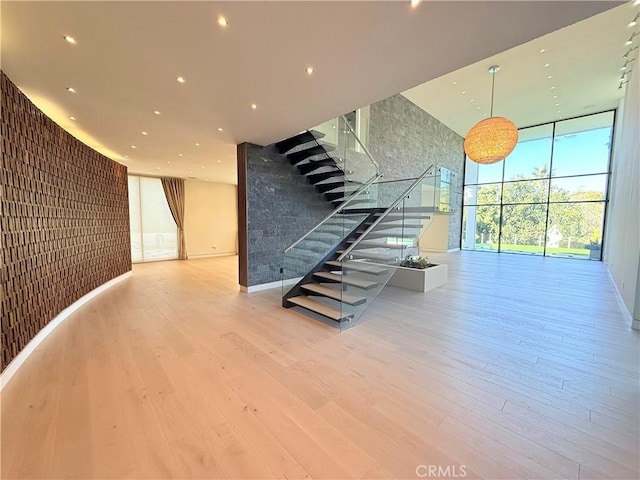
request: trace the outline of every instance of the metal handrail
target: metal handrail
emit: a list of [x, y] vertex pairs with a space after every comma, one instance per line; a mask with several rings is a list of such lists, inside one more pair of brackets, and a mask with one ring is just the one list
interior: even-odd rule
[[390, 207], [389, 207], [367, 228], [363, 234], [358, 237], [337, 259], [337, 261], [341, 261], [370, 233], [394, 208], [398, 206], [400, 202], [404, 200], [407, 195], [428, 175], [434, 170], [434, 163], [426, 169], [424, 173], [417, 178], [416, 181], [403, 192]]
[[337, 213], [345, 208], [352, 201], [369, 187], [377, 180], [382, 177], [382, 174], [377, 174], [355, 192], [351, 195], [343, 202], [311, 229], [301, 237], [284, 250], [283, 253], [286, 254], [307, 237]]
[[373, 164], [376, 170], [376, 174], [378, 175], [380, 174], [380, 170], [379, 166], [372, 155], [364, 144], [360, 140], [356, 133], [351, 126], [346, 116], [342, 115], [341, 116], [347, 127], [358, 143], [363, 149]]

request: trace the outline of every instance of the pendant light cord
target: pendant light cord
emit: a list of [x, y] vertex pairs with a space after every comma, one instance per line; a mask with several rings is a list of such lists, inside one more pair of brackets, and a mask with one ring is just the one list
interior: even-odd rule
[[493, 111], [494, 95], [495, 77], [495, 73], [497, 72], [492, 72], [492, 83], [491, 98], [490, 117], [493, 117]]

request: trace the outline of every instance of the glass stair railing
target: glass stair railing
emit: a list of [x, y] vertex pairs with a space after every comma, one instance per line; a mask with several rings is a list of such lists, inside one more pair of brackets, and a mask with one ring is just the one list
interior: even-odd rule
[[283, 261], [283, 307], [299, 306], [321, 318], [327, 318], [339, 322], [341, 329], [354, 326], [393, 274], [403, 258], [419, 254], [418, 243], [421, 234], [431, 223], [436, 206], [438, 186], [432, 165], [417, 179], [389, 181], [381, 181], [378, 175], [355, 193], [348, 202], [343, 204], [298, 241], [285, 250]]

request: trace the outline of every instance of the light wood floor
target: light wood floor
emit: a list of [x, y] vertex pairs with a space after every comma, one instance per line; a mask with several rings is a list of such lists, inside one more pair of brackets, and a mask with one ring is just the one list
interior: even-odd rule
[[92, 301], [50, 334], [2, 393], [2, 478], [326, 478], [418, 478], [415, 472], [460, 478], [631, 479], [639, 477], [639, 336], [623, 318], [603, 263], [468, 252], [432, 257], [449, 262], [449, 284], [425, 295], [387, 288], [357, 327], [344, 332], [279, 306], [279, 289], [249, 295], [238, 293], [235, 257], [134, 265], [133, 276]]

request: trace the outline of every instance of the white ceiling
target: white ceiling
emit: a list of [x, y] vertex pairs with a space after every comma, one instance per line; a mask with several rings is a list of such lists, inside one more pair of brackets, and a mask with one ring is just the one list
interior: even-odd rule
[[[635, 31], [628, 26], [640, 8], [630, 2], [580, 22], [485, 59], [411, 89], [402, 94], [462, 136], [476, 123], [490, 114], [491, 76], [488, 72], [489, 67], [498, 64], [501, 68], [495, 78], [494, 116], [506, 116], [519, 127], [524, 127], [616, 108], [625, 88], [619, 89], [623, 56], [631, 48], [624, 44]], [[639, 36], [635, 36], [632, 47], [638, 45]]]
[[[381, 2], [153, 2], [1, 2], [2, 69], [32, 101], [70, 133], [102, 153], [129, 166], [129, 172], [190, 177], [224, 183], [236, 183], [235, 145], [246, 141], [266, 145], [351, 110], [408, 89], [616, 6], [619, 2], [474, 1], [424, 2], [412, 9], [408, 0]], [[497, 83], [497, 112], [505, 113], [509, 92], [506, 77], [519, 68], [506, 62]], [[469, 92], [486, 101], [489, 85], [486, 78], [469, 80]], [[437, 95], [444, 105], [453, 97], [443, 88]], [[220, 14], [230, 21], [225, 29], [216, 24]], [[73, 35], [78, 45], [65, 43], [63, 35]], [[312, 76], [304, 72], [309, 64], [316, 68]], [[177, 76], [185, 76], [186, 84], [177, 83]], [[65, 91], [71, 85], [78, 93]]]

